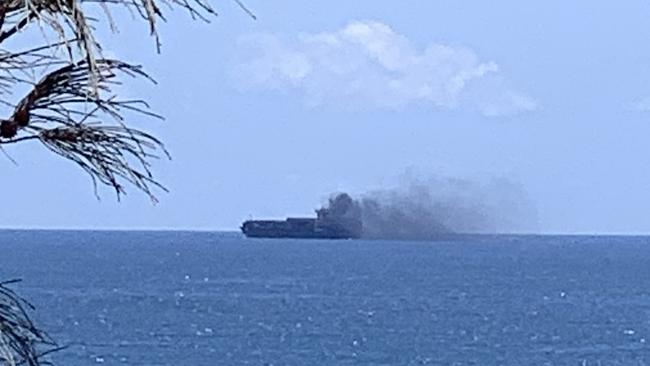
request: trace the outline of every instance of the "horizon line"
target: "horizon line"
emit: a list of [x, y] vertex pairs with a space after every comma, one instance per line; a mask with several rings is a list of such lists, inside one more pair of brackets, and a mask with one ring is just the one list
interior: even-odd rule
[[[126, 227], [103, 227], [99, 228], [85, 227], [0, 227], [0, 231], [69, 231], [92, 232], [186, 232], [209, 233], [239, 233], [241, 229], [235, 228], [185, 228], [137, 227], [132, 228]], [[599, 236], [603, 237], [612, 236], [632, 236], [641, 237], [650, 236], [650, 232], [618, 232], [614, 231], [590, 232], [569, 232], [544, 231], [540, 232], [484, 232], [464, 233], [460, 232], [456, 233], [441, 233], [441, 235], [456, 235], [460, 236], [465, 235], [488, 236]]]

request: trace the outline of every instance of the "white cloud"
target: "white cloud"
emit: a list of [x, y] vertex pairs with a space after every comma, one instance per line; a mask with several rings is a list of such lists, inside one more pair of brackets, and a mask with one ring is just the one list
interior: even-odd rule
[[633, 103], [629, 106], [629, 109], [634, 110], [636, 110], [642, 112], [649, 112], [650, 110], [650, 97], [646, 97], [646, 98], [640, 100]]
[[303, 94], [308, 102], [313, 104], [334, 103], [348, 103], [393, 108], [400, 108], [412, 103], [427, 104], [442, 108], [470, 107], [487, 116], [507, 115], [537, 109], [537, 102], [529, 97], [506, 87], [496, 63], [481, 61], [471, 49], [465, 47], [431, 43], [423, 49], [416, 48], [406, 37], [395, 32], [387, 25], [374, 21], [356, 21], [337, 31], [313, 34], [304, 34], [292, 40], [286, 40], [273, 35], [265, 34], [244, 37], [239, 40], [240, 50], [234, 72], [241, 86], [247, 89], [297, 90]]

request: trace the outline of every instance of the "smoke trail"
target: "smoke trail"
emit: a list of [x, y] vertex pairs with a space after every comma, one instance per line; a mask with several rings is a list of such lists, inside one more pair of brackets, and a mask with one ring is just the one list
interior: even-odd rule
[[[413, 179], [401, 188], [375, 191], [360, 195], [351, 207], [347, 200], [341, 200], [339, 195], [329, 201], [330, 211], [345, 212], [348, 217], [357, 217], [362, 223], [364, 238], [381, 239], [425, 240], [438, 238], [446, 234], [457, 233], [490, 233], [529, 232], [535, 229], [536, 214], [533, 206], [520, 186], [506, 179], [496, 179], [483, 184], [462, 179], [434, 178], [425, 181]], [[345, 207], [336, 208], [338, 201], [347, 203]]]

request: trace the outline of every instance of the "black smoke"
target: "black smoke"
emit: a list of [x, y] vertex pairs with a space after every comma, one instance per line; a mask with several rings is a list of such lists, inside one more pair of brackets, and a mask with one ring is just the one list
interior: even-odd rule
[[449, 234], [468, 233], [512, 233], [533, 232], [536, 227], [536, 211], [521, 186], [506, 179], [496, 179], [481, 183], [467, 180], [444, 178], [435, 178], [426, 180], [411, 180], [399, 188], [374, 191], [362, 194], [354, 198], [346, 194], [337, 194], [328, 201], [328, 211], [340, 213], [348, 219], [354, 219], [362, 222], [362, 237], [372, 239], [426, 240], [439, 238]]

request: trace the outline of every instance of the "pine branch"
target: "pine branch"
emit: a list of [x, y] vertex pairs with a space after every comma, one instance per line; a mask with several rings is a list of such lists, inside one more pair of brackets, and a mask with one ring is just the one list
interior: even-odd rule
[[33, 310], [33, 306], [23, 299], [16, 295], [16, 293], [6, 286], [19, 281], [7, 281], [5, 282], [0, 282], [0, 364], [12, 366], [17, 365], [39, 366], [49, 364], [43, 357], [50, 353], [61, 349], [46, 333], [35, 326], [28, 314], [28, 310]]

